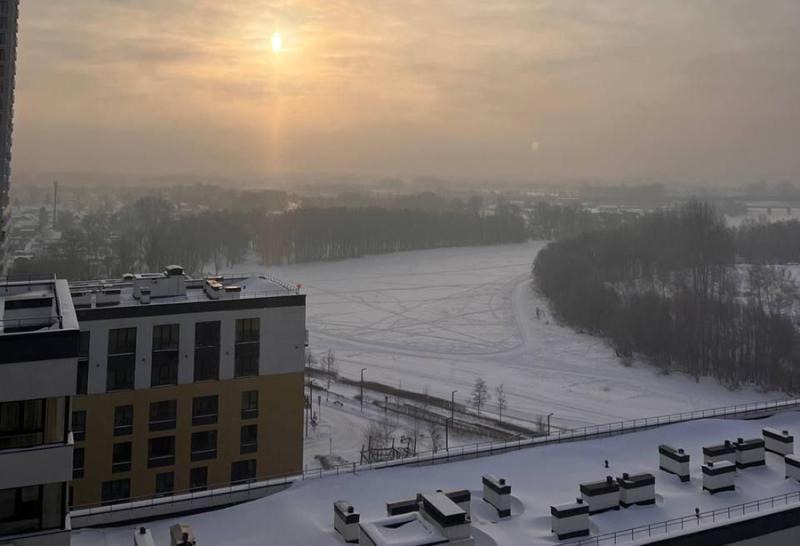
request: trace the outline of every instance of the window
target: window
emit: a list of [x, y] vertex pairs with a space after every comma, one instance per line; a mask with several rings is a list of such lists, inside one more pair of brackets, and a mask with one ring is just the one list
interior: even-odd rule
[[88, 388], [88, 360], [79, 360], [77, 364], [76, 395], [83, 395], [87, 394]]
[[123, 436], [132, 434], [133, 430], [133, 405], [126, 405], [124, 406], [119, 406], [115, 407], [114, 416], [114, 421], [113, 436]]
[[152, 371], [151, 376], [151, 386], [170, 385], [177, 384], [178, 374], [179, 352], [179, 342], [180, 328], [178, 324], [169, 324], [167, 325], [157, 325], [153, 327]]
[[190, 490], [193, 491], [204, 490], [207, 486], [207, 467], [199, 467], [190, 469]]
[[217, 423], [218, 415], [218, 398], [216, 395], [199, 397], [193, 399], [192, 420], [192, 425], [195, 426], [213, 424]]
[[210, 322], [200, 322], [195, 324], [195, 344], [194, 381], [213, 380], [218, 380], [219, 376], [220, 350], [220, 321], [212, 321]]
[[240, 434], [240, 452], [241, 454], [257, 452], [257, 425], [246, 425], [241, 427]]
[[157, 473], [156, 478], [155, 490], [157, 495], [166, 495], [172, 493], [174, 489], [174, 472], [166, 472], [164, 473]]
[[123, 442], [121, 443], [117, 443], [113, 445], [112, 469], [112, 473], [127, 472], [131, 470], [132, 448], [132, 442]]
[[78, 395], [83, 395], [87, 394], [88, 388], [89, 357], [90, 335], [90, 331], [81, 331], [79, 339], [78, 363], [77, 370], [76, 393]]
[[256, 318], [249, 319], [236, 319], [235, 344], [235, 377], [252, 376], [258, 375], [260, 319]]
[[74, 440], [77, 441], [84, 441], [85, 439], [87, 416], [86, 410], [77, 410], [72, 412], [71, 426]]
[[84, 461], [85, 457], [84, 448], [74, 448], [73, 453], [73, 479], [79, 479], [84, 477]]
[[150, 404], [149, 417], [149, 429], [151, 432], [156, 431], [171, 430], [176, 428], [177, 401], [173, 400], [154, 402]]
[[258, 391], [255, 390], [251, 391], [246, 391], [242, 392], [241, 417], [243, 419], [257, 418], [258, 414]]
[[191, 461], [196, 461], [212, 459], [216, 458], [217, 450], [217, 431], [205, 431], [192, 433], [191, 440]]
[[40, 485], [0, 490], [0, 536], [39, 530], [42, 528], [42, 490]]
[[44, 440], [44, 400], [26, 400], [0, 403], [0, 449], [18, 448], [29, 447], [42, 444]]
[[130, 389], [134, 389], [136, 345], [136, 328], [109, 329], [108, 345], [107, 380], [107, 391]]
[[231, 482], [234, 484], [241, 483], [254, 480], [256, 477], [256, 460], [251, 460], [239, 461], [232, 463], [231, 470]]
[[148, 445], [148, 468], [153, 468], [173, 465], [175, 461], [175, 436], [166, 436], [168, 437], [150, 438]]
[[101, 499], [104, 504], [108, 504], [129, 499], [130, 495], [130, 479], [120, 479], [103, 482], [101, 486]]

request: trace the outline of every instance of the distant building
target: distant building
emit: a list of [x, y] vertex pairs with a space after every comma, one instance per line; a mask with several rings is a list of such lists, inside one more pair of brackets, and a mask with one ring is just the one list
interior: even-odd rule
[[0, 279], [0, 544], [12, 544], [16, 546], [68, 546], [70, 542], [67, 498], [68, 484], [72, 477], [73, 459], [73, 439], [69, 430], [70, 397], [75, 391], [77, 368], [79, 329], [66, 280], [43, 279], [38, 281], [10, 282]]
[[5, 272], [7, 264], [7, 250], [8, 244], [10, 175], [14, 101], [19, 0], [0, 0], [0, 275]]
[[71, 500], [74, 509], [136, 498], [159, 496], [286, 475], [302, 471], [305, 328], [305, 297], [294, 287], [266, 277], [190, 279], [175, 265], [160, 274], [131, 275], [127, 280], [71, 284], [71, 288], [81, 333], [72, 423], [76, 442]]

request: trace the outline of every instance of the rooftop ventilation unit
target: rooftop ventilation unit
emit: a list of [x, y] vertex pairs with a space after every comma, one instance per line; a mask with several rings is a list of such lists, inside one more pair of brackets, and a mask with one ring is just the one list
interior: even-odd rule
[[620, 489], [620, 506], [627, 508], [634, 505], [650, 505], [655, 504], [655, 476], [648, 473], [640, 474], [631, 476], [625, 472], [622, 477], [617, 479]]
[[576, 502], [555, 506], [551, 506], [551, 531], [556, 534], [558, 540], [562, 540], [584, 536], [588, 536], [590, 533], [589, 505], [584, 502], [582, 498], [577, 498]]
[[121, 300], [121, 290], [117, 288], [105, 287], [102, 290], [96, 293], [96, 307], [102, 307], [119, 305]]
[[497, 510], [499, 517], [509, 517], [511, 514], [510, 506], [511, 500], [511, 487], [504, 478], [499, 478], [490, 474], [482, 477], [483, 491], [483, 499]]
[[736, 473], [736, 467], [734, 463], [726, 460], [715, 462], [710, 462], [702, 465], [703, 483], [703, 489], [707, 491], [712, 495], [720, 492], [736, 490], [734, 481]]
[[800, 481], [800, 455], [789, 454], [784, 457], [785, 467], [785, 476], [787, 479], [791, 478]]
[[793, 445], [794, 440], [793, 435], [789, 434], [788, 430], [780, 430], [768, 427], [761, 430], [765, 445], [765, 450], [782, 456], [791, 454], [794, 452]]
[[144, 527], [140, 527], [134, 531], [134, 546], [155, 546], [155, 542], [153, 540], [152, 535], [150, 531]]
[[705, 446], [702, 448], [704, 459], [703, 463], [714, 463], [726, 460], [734, 463], [736, 459], [736, 450], [734, 446], [730, 441], [726, 440], [723, 444]]
[[668, 445], [663, 444], [659, 446], [659, 468], [663, 471], [676, 475], [680, 478], [682, 482], [688, 482], [690, 479], [690, 458], [689, 454], [685, 453], [683, 449], [676, 449]]
[[736, 455], [735, 459], [736, 467], [741, 469], [765, 465], [765, 440], [758, 438], [745, 440], [739, 437], [735, 445]]
[[183, 274], [183, 269], [179, 266], [170, 266], [162, 273], [152, 273], [138, 274], [134, 275], [133, 284], [133, 294], [134, 298], [139, 299], [143, 288], [149, 288], [151, 292], [151, 298], [158, 298], [182, 296], [186, 296], [186, 280]]
[[611, 476], [607, 476], [605, 480], [580, 484], [580, 490], [583, 500], [589, 505], [589, 514], [594, 514], [610, 510], [619, 510], [620, 495], [619, 486]]
[[421, 494], [421, 514], [428, 521], [453, 544], [473, 545], [474, 541], [471, 537], [471, 521], [466, 511], [465, 511], [441, 492], [430, 494]]
[[359, 541], [359, 529], [360, 515], [349, 502], [342, 500], [334, 502], [334, 528], [343, 538], [345, 542], [352, 543]]
[[191, 527], [184, 524], [176, 524], [170, 527], [171, 546], [196, 546], [197, 542]]

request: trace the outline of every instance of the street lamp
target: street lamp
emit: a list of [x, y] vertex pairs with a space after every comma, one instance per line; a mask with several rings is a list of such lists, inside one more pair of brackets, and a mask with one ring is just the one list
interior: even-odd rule
[[454, 389], [451, 393], [451, 422], [454, 418], [454, 407], [455, 409], [454, 395], [459, 391], [455, 390]]
[[551, 423], [550, 419], [554, 414], [555, 413], [551, 413], [547, 415], [547, 435], [549, 436], [551, 432]]
[[361, 374], [360, 385], [360, 399], [361, 413], [363, 413], [364, 397], [364, 373], [366, 369], [367, 368], [362, 368], [360, 374]]

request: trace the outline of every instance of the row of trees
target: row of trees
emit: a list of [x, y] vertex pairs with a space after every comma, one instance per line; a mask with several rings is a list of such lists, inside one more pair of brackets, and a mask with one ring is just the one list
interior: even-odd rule
[[[574, 326], [609, 339], [620, 356], [644, 355], [665, 370], [681, 369], [697, 377], [711, 375], [732, 386], [747, 382], [792, 390], [800, 389], [800, 348], [790, 312], [797, 288], [784, 269], [762, 265], [737, 265], [737, 258], [743, 254], [741, 242], [750, 236], [726, 227], [724, 220], [710, 205], [693, 202], [674, 210], [650, 214], [614, 229], [599, 231], [551, 244], [537, 255], [533, 270], [536, 288], [549, 299], [556, 316]], [[763, 259], [780, 260], [779, 256], [764, 253]]]
[[483, 216], [471, 211], [449, 212], [431, 212], [411, 209], [341, 208], [300, 209], [278, 213], [226, 211], [207, 211], [195, 213], [180, 213], [176, 206], [157, 196], [146, 196], [114, 213], [94, 212], [62, 222], [62, 239], [48, 248], [48, 252], [31, 260], [18, 261], [12, 273], [22, 275], [49, 270], [69, 279], [83, 279], [117, 277], [127, 272], [156, 271], [176, 262], [193, 274], [217, 271], [224, 266], [240, 262], [249, 249], [255, 249], [266, 265], [338, 259], [406, 250], [468, 245], [483, 245], [524, 241], [526, 237], [525, 224], [518, 209], [507, 205], [500, 206], [495, 215]]

